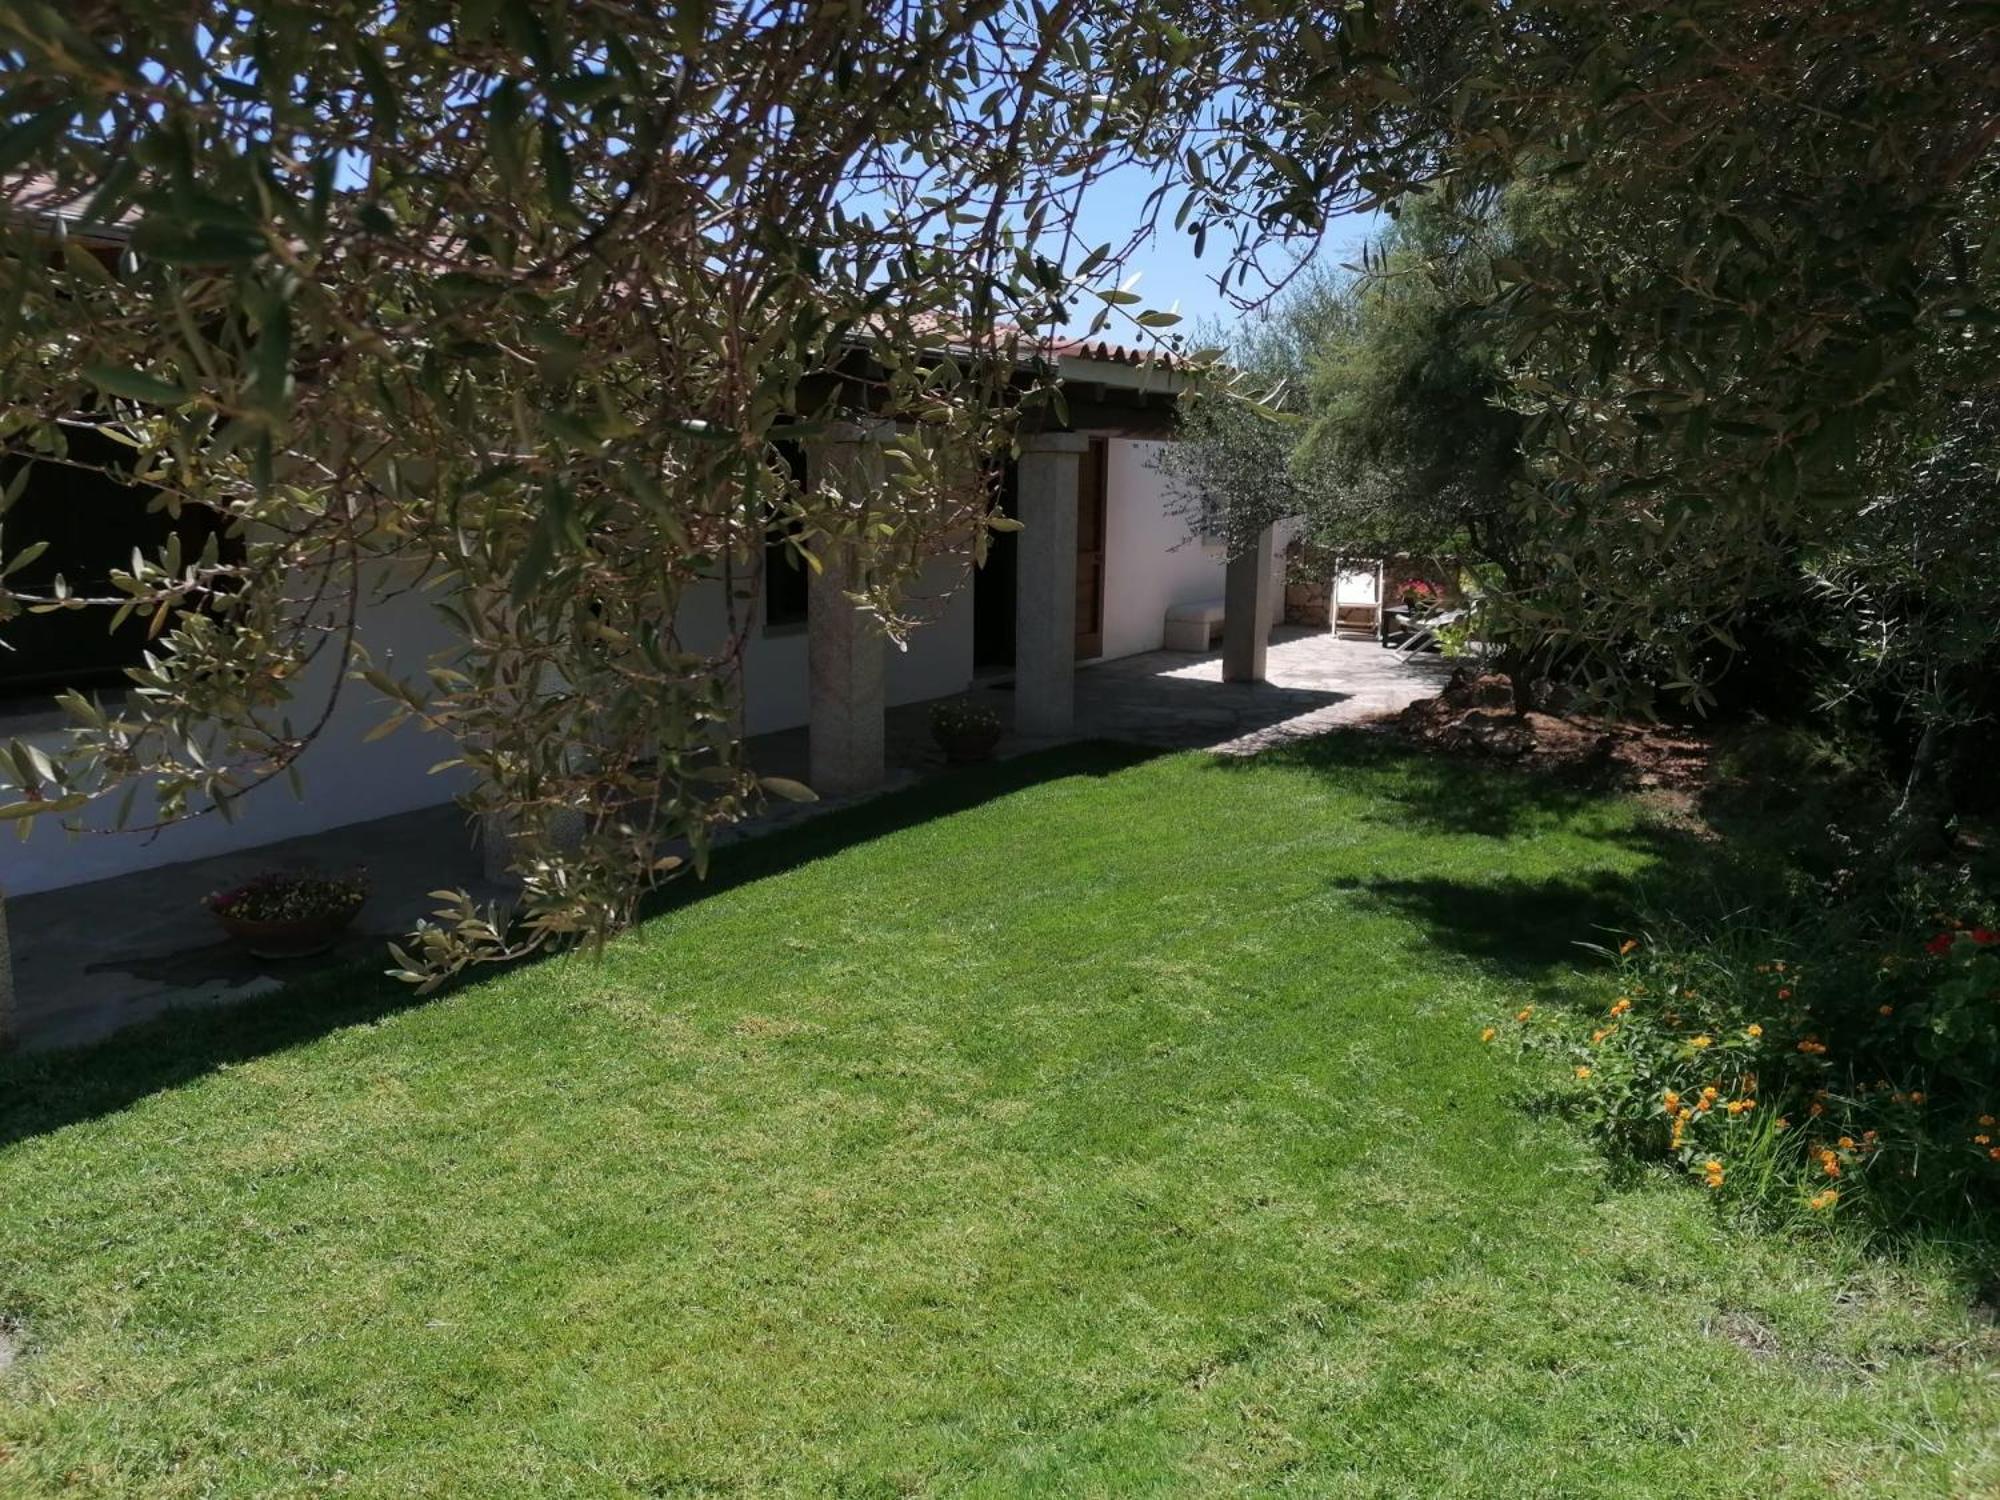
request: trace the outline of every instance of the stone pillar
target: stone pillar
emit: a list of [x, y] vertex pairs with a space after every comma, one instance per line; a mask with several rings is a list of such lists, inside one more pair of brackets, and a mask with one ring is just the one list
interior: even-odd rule
[[1228, 559], [1225, 574], [1225, 606], [1222, 674], [1224, 681], [1265, 681], [1267, 644], [1272, 612], [1274, 535], [1272, 527], [1265, 527], [1248, 547]]
[[1015, 729], [1024, 735], [1057, 736], [1070, 734], [1074, 721], [1074, 701], [1077, 529], [1081, 459], [1090, 446], [1087, 435], [1056, 433], [1025, 436], [1017, 469], [1016, 506], [1022, 528], [1018, 535], [1016, 605]]
[[[809, 734], [809, 783], [822, 795], [837, 796], [875, 789], [886, 780], [884, 684], [886, 641], [875, 618], [846, 596], [861, 582], [856, 548], [849, 541], [821, 539], [814, 548], [821, 567], [811, 575], [808, 588]], [[864, 508], [882, 476], [881, 442], [894, 431], [888, 423], [849, 428], [810, 450], [811, 483], [836, 485], [854, 508]]]

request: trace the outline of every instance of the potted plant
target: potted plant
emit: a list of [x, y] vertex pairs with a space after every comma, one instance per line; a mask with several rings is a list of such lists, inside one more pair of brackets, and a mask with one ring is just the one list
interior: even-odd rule
[[931, 712], [930, 720], [933, 736], [944, 752], [949, 763], [960, 764], [986, 760], [991, 757], [1003, 733], [1002, 721], [992, 709], [968, 700], [953, 700], [938, 704]]
[[359, 870], [342, 876], [310, 871], [270, 871], [232, 889], [211, 893], [203, 902], [225, 929], [252, 955], [270, 960], [307, 957], [330, 949], [356, 916], [367, 896], [366, 876]]
[[1427, 610], [1436, 602], [1437, 590], [1426, 579], [1416, 578], [1406, 582], [1402, 595], [1404, 606], [1414, 614]]

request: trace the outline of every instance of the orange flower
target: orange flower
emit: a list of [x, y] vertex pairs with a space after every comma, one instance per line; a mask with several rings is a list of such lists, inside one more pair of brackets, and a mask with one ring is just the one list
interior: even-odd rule
[[1528, 1006], [1521, 1009], [1517, 1014], [1515, 1018], [1518, 1022], [1525, 1023], [1532, 1017], [1533, 1011], [1533, 1006]]
[[1631, 1010], [1633, 1003], [1629, 997], [1620, 997], [1610, 1009], [1610, 1014], [1614, 1019], [1620, 1017]]
[[1586, 1080], [1592, 1076], [1592, 1069], [1587, 1066], [1578, 1066], [1575, 1070], [1576, 1077], [1581, 1080]]
[[2000, 1122], [1996, 1117], [1990, 1114], [1982, 1114], [1978, 1119], [1978, 1123], [1982, 1126], [1990, 1127]]
[[1753, 1023], [1746, 1028], [1746, 1035], [1752, 1039], [1759, 1038], [1763, 1035], [1763, 1029], [1760, 1024]]
[[1830, 1188], [1813, 1196], [1809, 1201], [1809, 1207], [1816, 1211], [1822, 1211], [1837, 1204], [1839, 1197], [1838, 1190]]
[[1974, 1144], [1984, 1146], [1991, 1144], [1991, 1136], [1984, 1133], [1973, 1135], [1973, 1140]]
[[1723, 1165], [1719, 1160], [1711, 1158], [1704, 1163], [1705, 1186], [1712, 1190], [1718, 1189], [1723, 1185], [1724, 1177], [1724, 1170]]
[[1681, 1096], [1677, 1091], [1670, 1089], [1665, 1092], [1663, 1099], [1663, 1106], [1666, 1112], [1671, 1114], [1677, 1111], [1680, 1104]]
[[2000, 1161], [2000, 1146], [1993, 1146], [1988, 1152], [1990, 1158], [1996, 1161]]
[[1491, 1026], [1487, 1026], [1481, 1033], [1480, 1039], [1484, 1043], [1489, 1043], [1496, 1037], [1496, 1029]]
[[1922, 1105], [1925, 1100], [1925, 1094], [1921, 1091], [1912, 1090], [1908, 1096], [1908, 1102], [1912, 1105]]
[[1854, 1138], [1844, 1135], [1838, 1139], [1838, 1144], [1841, 1149], [1850, 1151], [1856, 1148]]
[[1779, 1130], [1787, 1130], [1791, 1127], [1791, 1123], [1788, 1117], [1781, 1117], [1776, 1122], [1776, 1128]]
[[1816, 1101], [1809, 1106], [1809, 1114], [1816, 1118], [1820, 1116], [1824, 1113], [1824, 1105]]
[[1615, 1031], [1616, 1027], [1605, 1027], [1592, 1032], [1591, 1041], [1592, 1046], [1599, 1045], [1610, 1035]]
[[1823, 1149], [1819, 1152], [1818, 1159], [1823, 1171], [1828, 1176], [1837, 1177], [1841, 1175], [1840, 1163], [1835, 1152], [1828, 1149]]
[[1698, 1050], [1703, 1050], [1712, 1045], [1712, 1038], [1705, 1034], [1691, 1038], [1690, 1045]]
[[1637, 940], [1628, 938], [1620, 946], [1620, 956], [1628, 955], [1635, 950], [1639, 945]]
[[1881, 1016], [1886, 1017], [1891, 1016], [1894, 1012], [1895, 1007], [1891, 1004], [1884, 1003], [1878, 1007], [1878, 1012]]
[[1809, 1037], [1797, 1043], [1797, 1049], [1801, 1054], [1816, 1055], [1824, 1054], [1827, 1050], [1826, 1045], [1815, 1038]]

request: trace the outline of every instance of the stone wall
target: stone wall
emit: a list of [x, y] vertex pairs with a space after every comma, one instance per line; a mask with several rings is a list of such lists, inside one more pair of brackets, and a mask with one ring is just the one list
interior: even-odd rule
[[1323, 629], [1330, 626], [1331, 593], [1329, 581], [1291, 581], [1286, 584], [1284, 599], [1284, 624]]

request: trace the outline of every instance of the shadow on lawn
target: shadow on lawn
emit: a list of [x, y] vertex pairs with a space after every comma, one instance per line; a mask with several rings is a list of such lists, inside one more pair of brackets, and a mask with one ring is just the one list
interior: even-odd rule
[[1528, 881], [1512, 877], [1475, 883], [1444, 878], [1339, 878], [1331, 886], [1369, 905], [1388, 908], [1423, 923], [1428, 937], [1439, 945], [1517, 979], [1534, 979], [1557, 969], [1588, 964], [1593, 960], [1580, 943], [1615, 945], [1630, 913], [1632, 878], [1599, 871], [1591, 876]]
[[[0, 1057], [0, 1147], [130, 1107], [148, 1095], [183, 1085], [218, 1069], [285, 1050], [348, 1026], [364, 1024], [436, 1000], [497, 973], [489, 967], [429, 996], [418, 996], [371, 961], [314, 975], [281, 991], [233, 1005], [175, 1011], [84, 1048]], [[953, 771], [868, 801], [839, 808], [718, 850], [706, 880], [678, 880], [644, 903], [641, 921], [914, 826], [1057, 780], [1115, 775], [1162, 753], [1129, 745], [1087, 742]]]
[[[1539, 879], [1479, 874], [1463, 879], [1389, 872], [1335, 879], [1333, 888], [1421, 923], [1432, 941], [1518, 979], [1529, 979], [1592, 961], [1582, 943], [1614, 943], [1631, 919], [1634, 892], [1643, 882], [1708, 883], [1720, 872], [1718, 848], [1653, 822], [1635, 823], [1619, 815], [1593, 823], [1593, 810], [1613, 807], [1612, 792], [1531, 772], [1413, 750], [1389, 734], [1363, 728], [1289, 745], [1260, 757], [1262, 767], [1284, 766], [1337, 783], [1366, 777], [1377, 811], [1362, 814], [1372, 822], [1407, 831], [1504, 841], [1562, 829], [1644, 857], [1643, 870], [1629, 874], [1593, 869]], [[1227, 773], [1247, 764], [1241, 759], [1218, 757], [1213, 765]]]

